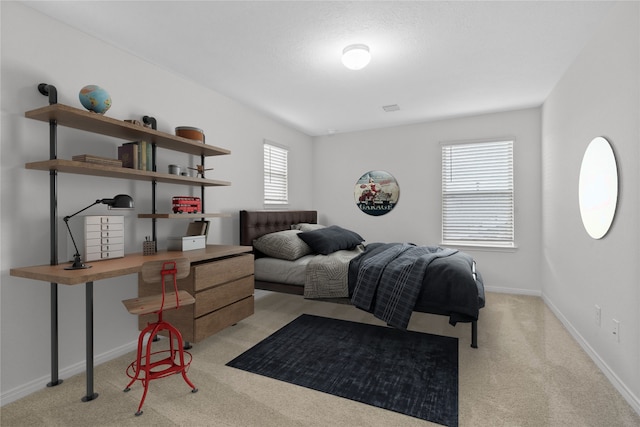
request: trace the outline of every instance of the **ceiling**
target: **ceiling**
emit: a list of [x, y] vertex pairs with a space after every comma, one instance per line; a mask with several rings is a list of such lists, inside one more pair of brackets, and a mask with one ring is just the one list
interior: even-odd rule
[[[409, 124], [446, 118], [540, 106], [573, 61], [613, 2], [578, 1], [218, 1], [28, 1], [26, 5], [157, 65], [256, 109], [285, 124], [312, 136]], [[346, 70], [340, 59], [343, 48], [352, 43], [365, 43], [371, 48], [372, 60], [368, 67], [359, 71]], [[399, 111], [385, 112], [382, 106], [399, 105]]]

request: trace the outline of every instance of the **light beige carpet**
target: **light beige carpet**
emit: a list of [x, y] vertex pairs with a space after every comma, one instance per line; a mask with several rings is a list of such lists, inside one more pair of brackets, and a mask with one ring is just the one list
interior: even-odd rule
[[[132, 353], [95, 367], [95, 391], [99, 393], [98, 399], [85, 403], [80, 400], [85, 392], [85, 375], [81, 374], [64, 380], [63, 385], [44, 389], [1, 408], [0, 423], [3, 427], [24, 426], [270, 426], [429, 426], [435, 424], [228, 367], [226, 363], [301, 314], [306, 313], [367, 323], [382, 324], [369, 314], [348, 305], [306, 300], [298, 296], [257, 291], [255, 315], [194, 346], [191, 351], [194, 357], [189, 374], [200, 391], [194, 395], [179, 376], [153, 381], [141, 417], [134, 416], [142, 391], [141, 384], [135, 384], [129, 394], [122, 391], [128, 380], [124, 371], [134, 357]], [[459, 426], [599, 426], [640, 426], [640, 418], [608, 381], [539, 298], [489, 293], [479, 323], [479, 349], [470, 349], [470, 326], [464, 323], [452, 328], [445, 317], [414, 313], [409, 328], [413, 330], [459, 337]]]

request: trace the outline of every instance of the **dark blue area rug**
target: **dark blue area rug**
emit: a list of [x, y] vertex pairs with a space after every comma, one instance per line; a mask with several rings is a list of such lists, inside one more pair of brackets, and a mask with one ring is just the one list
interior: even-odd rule
[[236, 368], [334, 395], [448, 426], [458, 426], [458, 339], [453, 338], [304, 314], [231, 361], [226, 365]]

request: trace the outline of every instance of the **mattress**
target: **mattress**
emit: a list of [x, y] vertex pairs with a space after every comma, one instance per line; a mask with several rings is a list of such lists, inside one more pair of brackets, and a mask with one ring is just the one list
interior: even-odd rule
[[257, 258], [255, 261], [255, 280], [304, 286], [305, 282], [305, 274], [307, 265], [315, 255], [306, 255], [294, 261], [285, 260], [267, 257]]

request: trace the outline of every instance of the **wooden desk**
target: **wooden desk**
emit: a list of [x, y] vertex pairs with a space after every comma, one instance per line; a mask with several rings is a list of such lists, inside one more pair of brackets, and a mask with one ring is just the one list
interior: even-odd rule
[[[240, 254], [252, 251], [252, 246], [216, 245], [209, 245], [204, 249], [185, 251], [167, 251], [145, 256], [140, 253], [130, 254], [122, 258], [91, 262], [91, 268], [78, 270], [64, 270], [68, 264], [34, 266], [10, 269], [10, 276], [32, 279], [51, 283], [52, 288], [58, 284], [71, 285], [85, 284], [86, 330], [86, 361], [87, 391], [82, 401], [91, 401], [99, 396], [94, 392], [93, 381], [93, 371], [94, 367], [93, 352], [93, 281], [139, 273], [142, 268], [142, 264], [148, 261], [171, 259], [183, 257], [188, 258], [191, 263]], [[52, 314], [51, 352], [52, 364], [52, 372], [57, 372], [57, 353], [58, 344], [57, 321], [57, 293], [52, 292], [51, 308]], [[56, 380], [48, 385], [56, 385], [62, 382]]]

